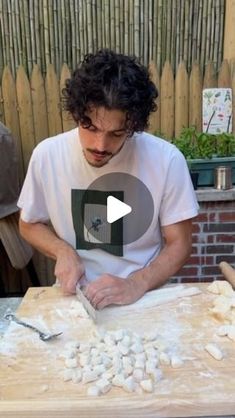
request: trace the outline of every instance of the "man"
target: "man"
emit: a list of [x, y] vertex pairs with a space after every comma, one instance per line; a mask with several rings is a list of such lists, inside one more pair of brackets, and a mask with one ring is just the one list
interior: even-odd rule
[[[186, 163], [181, 153], [170, 143], [143, 132], [147, 126], [150, 113], [154, 110], [157, 91], [149, 76], [148, 71], [136, 59], [106, 50], [102, 50], [95, 54], [89, 54], [67, 83], [65, 89], [66, 107], [78, 125], [78, 128], [41, 142], [33, 152], [28, 171], [18, 204], [21, 210], [20, 230], [24, 238], [40, 251], [56, 260], [55, 275], [66, 293], [74, 293], [76, 285], [85, 278], [88, 283], [86, 287], [86, 295], [98, 310], [110, 304], [129, 304], [140, 298], [149, 290], [161, 286], [184, 265], [191, 252], [191, 219], [197, 215], [198, 207]], [[151, 224], [138, 239], [122, 245], [120, 256], [115, 254], [101, 243], [88, 243], [88, 233], [84, 235], [80, 245], [81, 225], [77, 221], [79, 214], [79, 206], [75, 207], [74, 199], [84, 190], [88, 189], [95, 180], [113, 173], [124, 173], [140, 180], [151, 193], [154, 210]], [[98, 229], [100, 218], [92, 220], [92, 229]], [[53, 230], [47, 225], [50, 220]], [[113, 181], [111, 189], [116, 187]], [[145, 210], [140, 217], [145, 217]]]

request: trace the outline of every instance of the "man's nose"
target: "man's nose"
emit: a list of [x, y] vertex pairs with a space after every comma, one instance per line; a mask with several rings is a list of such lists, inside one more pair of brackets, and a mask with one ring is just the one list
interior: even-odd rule
[[101, 152], [106, 150], [107, 148], [108, 143], [107, 139], [107, 135], [106, 137], [105, 133], [99, 133], [96, 137], [95, 148], [99, 151]]

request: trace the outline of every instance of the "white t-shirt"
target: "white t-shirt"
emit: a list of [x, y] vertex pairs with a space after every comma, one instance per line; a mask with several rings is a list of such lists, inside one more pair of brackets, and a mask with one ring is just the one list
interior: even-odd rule
[[72, 217], [71, 200], [71, 189], [87, 189], [94, 180], [105, 174], [117, 172], [127, 173], [140, 179], [148, 188], [152, 196], [154, 204], [154, 214], [152, 222], [147, 231], [136, 241], [123, 246], [123, 257], [117, 256], [98, 248], [89, 250], [77, 249], [84, 262], [87, 279], [92, 281], [104, 273], [109, 273], [125, 278], [135, 271], [149, 264], [162, 248], [161, 226], [167, 226], [196, 216], [198, 212], [198, 205], [185, 159], [176, 147], [164, 140], [147, 133], [135, 134], [126, 141], [120, 152], [116, 155], [105, 165], [99, 168], [89, 165], [83, 154], [79, 138], [78, 127], [70, 131], [42, 141], [33, 151], [25, 181], [17, 205], [22, 209], [21, 217], [24, 222], [51, 222], [58, 236], [76, 248], [76, 240]]

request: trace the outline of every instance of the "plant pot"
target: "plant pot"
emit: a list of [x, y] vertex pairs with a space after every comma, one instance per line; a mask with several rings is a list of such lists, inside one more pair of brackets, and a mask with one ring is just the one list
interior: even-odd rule
[[228, 166], [232, 168], [232, 184], [235, 185], [235, 157], [220, 157], [222, 158], [202, 159], [197, 159], [187, 160], [190, 171], [199, 173], [198, 180], [198, 187], [214, 187], [214, 172], [216, 167], [223, 166]]
[[190, 174], [192, 182], [194, 189], [195, 190], [197, 190], [198, 186], [198, 184], [199, 172], [194, 172], [190, 170]]

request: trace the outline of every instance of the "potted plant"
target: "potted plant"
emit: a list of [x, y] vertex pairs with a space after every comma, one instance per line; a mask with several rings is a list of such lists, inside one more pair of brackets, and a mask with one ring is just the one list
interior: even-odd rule
[[191, 173], [196, 172], [198, 173], [198, 186], [214, 186], [214, 169], [219, 166], [228, 166], [232, 167], [232, 183], [235, 184], [235, 136], [230, 133], [225, 133], [213, 134], [201, 132], [197, 132], [195, 127], [191, 127], [187, 128], [184, 128], [180, 136], [172, 141], [180, 150], [182, 152], [186, 159]]

